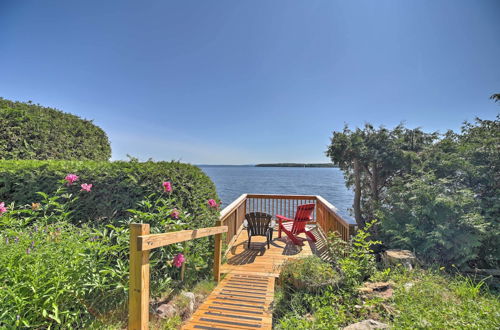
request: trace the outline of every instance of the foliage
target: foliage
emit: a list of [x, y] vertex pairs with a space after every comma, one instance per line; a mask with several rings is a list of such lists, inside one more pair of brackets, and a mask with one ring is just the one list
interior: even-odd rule
[[320, 291], [327, 286], [335, 285], [339, 282], [340, 278], [339, 274], [327, 263], [326, 263], [316, 256], [309, 256], [298, 259], [289, 259], [284, 265], [280, 274], [280, 281], [284, 287], [286, 287], [292, 290], [297, 289], [313, 292]]
[[368, 220], [373, 219], [374, 214], [380, 205], [384, 203], [385, 195], [385, 189], [390, 185], [393, 178], [411, 173], [420, 162], [420, 155], [426, 146], [430, 145], [436, 137], [435, 133], [425, 133], [419, 128], [409, 129], [400, 124], [391, 130], [384, 127], [376, 128], [367, 123], [363, 129], [358, 128], [352, 132], [346, 125], [342, 132], [333, 132], [330, 145], [326, 153], [337, 166], [344, 172], [347, 186], [354, 189], [355, 195], [353, 209], [356, 221], [361, 228]]
[[[77, 227], [73, 225], [71, 207], [82, 196], [94, 193], [86, 191], [71, 193], [76, 183], [68, 184], [63, 180], [54, 195], [39, 193], [43, 198], [42, 202], [17, 208], [10, 204], [0, 215], [0, 269], [7, 270], [0, 272], [0, 327], [33, 327], [40, 328], [55, 327], [72, 328], [103, 327], [109, 319], [115, 320], [117, 314], [125, 310], [128, 286], [128, 256], [129, 236], [128, 223], [142, 221], [150, 224], [152, 233], [185, 229], [193, 223], [213, 223], [218, 216], [218, 210], [207, 206], [206, 198], [196, 209], [199, 213], [192, 213], [178, 209], [176, 197], [171, 193], [152, 195], [138, 204], [138, 208], [130, 210], [132, 217], [117, 224], [91, 228], [87, 226]], [[180, 243], [153, 250], [150, 255], [151, 271], [151, 297], [159, 297], [177, 288], [194, 283], [208, 276], [211, 272], [210, 257], [213, 252], [213, 242], [201, 239], [184, 244]], [[173, 257], [179, 253], [185, 254], [185, 279], [181, 279], [181, 270], [172, 264]], [[198, 290], [206, 290], [208, 284]]]
[[125, 267], [127, 263], [111, 261], [116, 247], [109, 246], [100, 241], [101, 237], [88, 228], [77, 228], [66, 223], [56, 223], [47, 225], [35, 225], [20, 229], [6, 229], [2, 231], [0, 243], [0, 287], [0, 298], [2, 302], [0, 306], [0, 326], [11, 327], [31, 327], [38, 328], [50, 326], [84, 327], [94, 318], [100, 318], [112, 309], [118, 308], [126, 298], [127, 279]]
[[[373, 275], [372, 279], [378, 281], [382, 279], [389, 281], [395, 290], [393, 297], [386, 299], [365, 296], [355, 290], [340, 291], [336, 290], [328, 290], [318, 294], [309, 294], [298, 292], [291, 296], [284, 296], [283, 291], [278, 291], [276, 297], [280, 314], [275, 313], [275, 329], [341, 329], [350, 324], [370, 318], [386, 323], [393, 329], [497, 329], [500, 325], [500, 300], [498, 296], [490, 292], [483, 282], [479, 282], [461, 275], [451, 276], [439, 271], [429, 270], [418, 270], [408, 271], [402, 268], [379, 271]], [[284, 298], [289, 304], [283, 304]]]
[[[127, 210], [133, 208], [148, 196], [162, 191], [162, 181], [172, 181], [173, 189], [171, 196], [172, 201], [179, 210], [193, 215], [200, 214], [206, 211], [206, 201], [210, 198], [216, 198], [215, 186], [207, 176], [197, 167], [176, 162], [129, 162], [119, 161], [115, 162], [71, 161], [0, 161], [0, 200], [10, 203], [14, 202], [19, 205], [29, 204], [41, 201], [41, 196], [37, 195], [37, 191], [52, 193], [60, 186], [60, 179], [69, 173], [74, 173], [80, 176], [79, 184], [68, 188], [70, 193], [79, 192], [81, 183], [93, 183], [92, 194], [81, 194], [72, 208], [72, 220], [79, 222], [88, 222], [93, 225], [111, 223], [115, 219], [122, 219], [128, 216]], [[190, 226], [196, 228], [207, 224], [208, 220], [197, 217]]]
[[367, 315], [367, 310], [356, 310], [355, 305], [361, 303], [356, 290], [362, 281], [370, 277], [377, 270], [371, 247], [379, 242], [370, 240], [369, 228], [375, 224], [373, 221], [367, 224], [366, 230], [359, 230], [352, 240], [346, 244], [338, 235], [329, 234], [327, 248], [328, 254], [326, 263], [316, 256], [287, 261], [284, 266], [280, 276], [281, 288], [277, 293], [274, 314], [278, 322], [277, 327], [286, 329], [291, 327], [328, 329], [347, 323], [355, 310], [355, 316], [361, 318]]
[[15, 102], [0, 98], [0, 116], [2, 125], [0, 132], [0, 159], [37, 159], [41, 160], [54, 159], [95, 160], [108, 160], [111, 156], [111, 147], [105, 132], [91, 121], [82, 119], [74, 115], [50, 108], [30, 103]]
[[399, 329], [431, 328], [436, 329], [498, 329], [500, 325], [500, 299], [485, 288], [483, 282], [477, 282], [472, 279], [460, 275], [453, 277], [434, 271], [416, 271], [412, 272], [398, 271], [391, 277], [396, 283], [397, 289], [395, 293], [393, 302], [395, 309], [391, 315], [393, 319], [393, 327]]
[[376, 263], [373, 249], [372, 247], [382, 242], [371, 240], [370, 228], [376, 224], [376, 220], [368, 223], [364, 229], [359, 229], [349, 242], [345, 242], [335, 231], [328, 234], [327, 241], [327, 245], [328, 261], [342, 274], [344, 287], [350, 288], [354, 287], [374, 274], [376, 270]]
[[449, 265], [455, 264], [459, 266], [477, 257], [486, 226], [477, 202], [472, 191], [458, 187], [454, 183], [444, 179], [439, 180], [429, 175], [391, 187], [389, 205], [380, 216], [383, 220], [382, 230], [385, 241], [391, 242], [391, 247], [408, 249], [414, 251], [420, 259], [430, 264]]
[[464, 123], [460, 133], [449, 131], [440, 136], [417, 129], [413, 131], [400, 125], [391, 130], [383, 128], [375, 129], [368, 124], [362, 129], [350, 130], [346, 127], [343, 132], [334, 132], [327, 154], [344, 172], [348, 186], [354, 187], [355, 193], [353, 207], [357, 223], [363, 228], [369, 219], [380, 218], [382, 226], [371, 228], [377, 238], [383, 238], [386, 246], [413, 248], [429, 262], [439, 261], [448, 266], [453, 263], [478, 267], [498, 268], [500, 263], [500, 246], [497, 239], [500, 234], [500, 185], [500, 115], [494, 120], [476, 119], [475, 123]]

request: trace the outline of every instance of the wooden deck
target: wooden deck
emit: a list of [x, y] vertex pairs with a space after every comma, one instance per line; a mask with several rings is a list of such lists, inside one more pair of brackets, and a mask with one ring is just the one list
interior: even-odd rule
[[314, 243], [306, 239], [305, 235], [300, 235], [304, 240], [304, 246], [296, 246], [283, 235], [281, 239], [277, 237], [277, 230], [274, 231], [271, 245], [268, 250], [265, 237], [253, 237], [250, 248], [247, 247], [247, 234], [245, 230], [241, 231], [226, 256], [226, 261], [221, 267], [221, 272], [226, 275], [206, 300], [183, 327], [183, 329], [272, 329], [272, 312], [271, 307], [274, 296], [274, 290], [275, 280], [279, 275], [282, 266], [285, 261], [292, 258], [298, 258], [321, 253], [324, 249], [324, 240], [322, 234], [315, 229], [313, 232], [319, 241]]
[[[321, 238], [317, 243], [307, 240], [304, 234], [298, 236], [304, 239], [304, 246], [296, 246], [283, 233], [282, 238], [277, 238], [278, 232], [276, 227], [273, 233], [273, 239], [269, 249], [267, 249], [266, 238], [262, 236], [253, 237], [250, 248], [247, 247], [247, 235], [246, 230], [242, 230], [239, 234], [234, 244], [226, 255], [225, 262], [221, 267], [221, 273], [226, 274], [238, 273], [242, 274], [266, 276], [278, 277], [282, 266], [285, 261], [292, 258], [298, 258], [308, 256], [313, 254], [317, 254], [323, 244]], [[312, 230], [316, 237], [320, 238], [316, 230]]]

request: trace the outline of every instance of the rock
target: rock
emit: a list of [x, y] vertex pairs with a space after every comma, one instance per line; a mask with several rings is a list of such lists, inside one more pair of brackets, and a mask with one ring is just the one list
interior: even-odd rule
[[195, 294], [191, 292], [182, 292], [181, 295], [188, 301], [187, 310], [188, 313], [191, 314], [195, 311], [194, 310], [196, 299]]
[[167, 319], [172, 317], [176, 315], [178, 313], [175, 307], [171, 304], [161, 304], [156, 310], [156, 312], [157, 316], [163, 319]]
[[382, 260], [385, 266], [388, 267], [397, 265], [401, 265], [405, 266], [409, 270], [413, 269], [417, 262], [415, 255], [411, 251], [407, 250], [386, 250], [382, 255]]
[[347, 330], [361, 330], [380, 329], [388, 329], [389, 327], [387, 324], [373, 320], [374, 319], [370, 319], [352, 324], [342, 329]]
[[366, 282], [362, 285], [364, 286], [357, 290], [362, 294], [366, 296], [374, 296], [379, 297], [385, 299], [392, 297], [393, 293], [393, 283], [391, 282]]

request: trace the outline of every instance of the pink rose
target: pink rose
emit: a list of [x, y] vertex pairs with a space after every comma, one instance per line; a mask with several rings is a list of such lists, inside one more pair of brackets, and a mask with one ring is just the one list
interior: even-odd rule
[[93, 185], [92, 184], [88, 184], [84, 183], [85, 184], [81, 184], [81, 191], [85, 191], [90, 192]]
[[185, 261], [185, 258], [183, 254], [181, 253], [180, 253], [176, 255], [173, 260], [173, 265], [178, 268], [180, 268]]
[[214, 199], [209, 199], [208, 201], [208, 205], [213, 208], [216, 208], [218, 205]]
[[65, 178], [66, 182], [67, 180], [68, 185], [71, 185], [72, 184], [80, 178], [75, 174], [68, 174]]
[[166, 192], [170, 192], [172, 191], [172, 187], [170, 182], [168, 181], [164, 182], [163, 183], [164, 191]]
[[178, 219], [180, 212], [177, 210], [175, 209], [171, 212], [170, 217], [171, 217], [175, 219]]
[[6, 209], [5, 204], [6, 203], [2, 202], [0, 204], [0, 217], [3, 213], [7, 212], [7, 207]]

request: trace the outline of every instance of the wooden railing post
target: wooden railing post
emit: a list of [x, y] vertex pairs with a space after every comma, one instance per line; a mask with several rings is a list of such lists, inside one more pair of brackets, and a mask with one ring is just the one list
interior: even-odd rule
[[[214, 261], [213, 269], [214, 273], [214, 280], [217, 282], [221, 281], [220, 280], [221, 257], [222, 249], [222, 234], [216, 234], [215, 236]], [[222, 222], [221, 220], [217, 220], [216, 222], [216, 226], [222, 226]]]
[[138, 248], [138, 236], [147, 235], [150, 233], [150, 228], [149, 224], [130, 224], [130, 267], [129, 290], [129, 311], [128, 330], [144, 330], [148, 329], [149, 313], [149, 283], [150, 279], [149, 256], [149, 250], [145, 251], [140, 251]]

